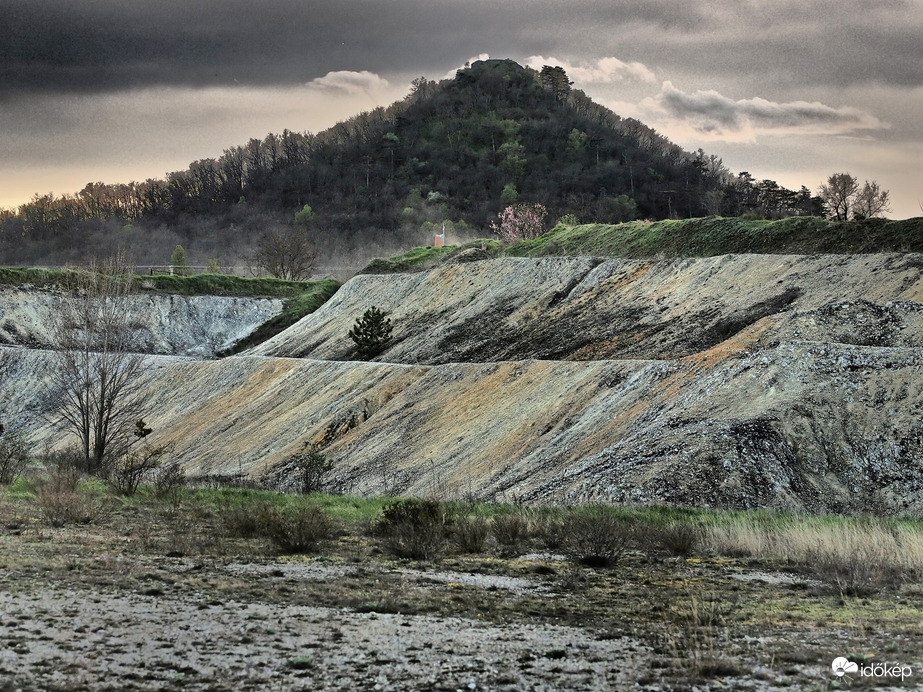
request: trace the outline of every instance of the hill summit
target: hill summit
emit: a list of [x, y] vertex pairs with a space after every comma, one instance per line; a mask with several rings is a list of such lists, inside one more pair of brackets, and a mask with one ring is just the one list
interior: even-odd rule
[[75, 196], [39, 197], [2, 220], [1, 262], [84, 261], [73, 253], [106, 254], [115, 245], [127, 246], [137, 261], [163, 265], [180, 242], [197, 265], [214, 256], [224, 265], [244, 256], [270, 228], [294, 224], [294, 215], [308, 205], [311, 213], [303, 217], [323, 255], [359, 254], [365, 256], [431, 242], [433, 234], [447, 229], [454, 238], [483, 236], [502, 209], [514, 202], [540, 203], [548, 209], [546, 226], [564, 216], [584, 222], [615, 223], [637, 219], [753, 214], [764, 218], [817, 213], [817, 202], [805, 188], [795, 194], [770, 181], [755, 182], [746, 174], [732, 175], [716, 156], [687, 152], [635, 119], [620, 117], [573, 87], [563, 68], [547, 66], [538, 72], [509, 60], [484, 60], [459, 70], [454, 78], [436, 82], [418, 78], [402, 101], [362, 113], [317, 134], [286, 131], [225, 149], [221, 157], [196, 161], [163, 179], [112, 185], [92, 182]]

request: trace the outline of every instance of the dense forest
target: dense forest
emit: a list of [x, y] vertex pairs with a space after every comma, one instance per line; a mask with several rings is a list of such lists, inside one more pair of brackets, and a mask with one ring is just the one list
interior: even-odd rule
[[360, 114], [318, 134], [286, 131], [226, 149], [219, 158], [196, 161], [164, 178], [121, 184], [91, 183], [75, 195], [38, 195], [16, 210], [0, 210], [0, 264], [82, 262], [122, 246], [140, 263], [165, 264], [176, 245], [184, 245], [192, 264], [242, 264], [268, 232], [295, 224], [299, 212], [325, 262], [359, 263], [375, 254], [432, 242], [432, 235], [446, 229], [451, 240], [490, 235], [490, 224], [509, 203], [540, 202], [549, 210], [547, 225], [567, 215], [582, 222], [612, 223], [642, 218], [659, 219], [720, 215], [765, 218], [823, 214], [822, 202], [805, 188], [791, 192], [770, 180], [755, 181], [747, 172], [732, 174], [718, 158], [701, 151], [687, 152], [636, 120], [617, 116], [573, 87], [562, 68], [548, 66], [537, 72], [508, 60], [477, 61], [441, 83], [417, 78], [404, 100]]

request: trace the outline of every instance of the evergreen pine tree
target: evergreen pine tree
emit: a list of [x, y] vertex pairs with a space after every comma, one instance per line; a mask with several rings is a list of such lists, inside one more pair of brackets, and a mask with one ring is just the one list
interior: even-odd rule
[[357, 347], [357, 355], [359, 360], [370, 360], [382, 352], [390, 342], [392, 326], [385, 313], [377, 307], [373, 306], [365, 311], [362, 317], [358, 319], [349, 333], [349, 337], [354, 341]]

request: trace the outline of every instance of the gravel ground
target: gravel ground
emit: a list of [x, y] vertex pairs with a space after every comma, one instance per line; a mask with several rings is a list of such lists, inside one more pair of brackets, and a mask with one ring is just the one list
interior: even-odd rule
[[329, 608], [210, 600], [206, 593], [178, 598], [156, 595], [103, 593], [51, 587], [20, 594], [0, 592], [0, 638], [5, 644], [0, 651], [0, 679], [6, 679], [2, 689], [41, 690], [169, 690], [414, 689], [457, 690], [527, 690], [622, 689], [632, 685], [636, 672], [645, 668], [646, 647], [626, 638], [599, 641], [583, 630], [560, 626], [515, 624], [500, 626], [460, 618], [361, 613]]

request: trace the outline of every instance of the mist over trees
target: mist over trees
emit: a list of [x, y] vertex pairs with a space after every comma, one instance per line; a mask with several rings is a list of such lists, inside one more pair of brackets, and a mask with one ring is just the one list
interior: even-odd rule
[[689, 153], [637, 120], [618, 116], [573, 87], [562, 67], [544, 66], [540, 73], [507, 60], [480, 61], [439, 83], [420, 77], [403, 100], [365, 112], [317, 134], [287, 130], [226, 149], [218, 158], [199, 160], [162, 178], [123, 184], [91, 183], [75, 195], [38, 195], [15, 211], [0, 211], [0, 263], [39, 262], [58, 264], [111, 254], [113, 246], [127, 249], [137, 263], [166, 264], [174, 247], [185, 247], [191, 265], [243, 263], [277, 229], [298, 229], [296, 214], [311, 208], [311, 242], [320, 264], [338, 256], [350, 261], [429, 242], [444, 225], [453, 237], [491, 236], [491, 224], [509, 204], [543, 204], [551, 224], [565, 215], [583, 222], [615, 223], [640, 218], [662, 219], [715, 215], [774, 218], [823, 214], [822, 202], [806, 188], [790, 191], [771, 180], [756, 180], [747, 172], [732, 174], [719, 158], [700, 150]]

